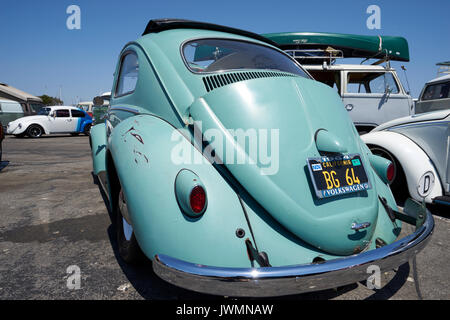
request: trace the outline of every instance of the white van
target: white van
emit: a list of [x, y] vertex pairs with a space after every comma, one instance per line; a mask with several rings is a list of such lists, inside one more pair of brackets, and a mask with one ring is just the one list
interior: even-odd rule
[[3, 126], [5, 128], [8, 123], [24, 116], [24, 112], [21, 104], [15, 101], [6, 99], [0, 99], [0, 122]]

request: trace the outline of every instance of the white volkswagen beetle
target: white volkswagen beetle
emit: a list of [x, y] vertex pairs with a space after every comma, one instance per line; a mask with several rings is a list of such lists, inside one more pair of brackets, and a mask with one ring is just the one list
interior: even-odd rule
[[9, 123], [7, 127], [7, 134], [11, 134], [20, 137], [28, 136], [34, 138], [40, 137], [44, 134], [64, 133], [68, 133], [75, 135], [82, 133], [89, 135], [92, 119], [84, 110], [70, 106], [50, 106], [41, 108], [38, 115], [23, 117]]
[[391, 189], [399, 205], [409, 196], [416, 200], [420, 201], [424, 199], [426, 203], [435, 203], [443, 205], [450, 205], [450, 109], [440, 111], [430, 112], [401, 118], [384, 123], [367, 134], [360, 136], [374, 154], [385, 157], [394, 163], [395, 171], [395, 176], [391, 185]]

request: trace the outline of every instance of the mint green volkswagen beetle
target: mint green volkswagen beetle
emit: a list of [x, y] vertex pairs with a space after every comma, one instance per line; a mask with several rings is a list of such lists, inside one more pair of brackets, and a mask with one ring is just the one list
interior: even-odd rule
[[[367, 279], [369, 266], [376, 265], [383, 271], [392, 269], [406, 262], [425, 246], [434, 228], [433, 218], [423, 205], [410, 200], [400, 214], [388, 185], [395, 174], [389, 161], [373, 155], [361, 140], [338, 95], [333, 89], [313, 79], [297, 62], [277, 48], [269, 39], [246, 31], [200, 22], [164, 19], [150, 21], [142, 37], [125, 45], [118, 61], [106, 122], [92, 126], [90, 138], [94, 172], [108, 196], [110, 208], [116, 218], [117, 238], [121, 257], [128, 263], [135, 263], [144, 257], [152, 260], [154, 272], [169, 283], [195, 291], [226, 296], [280, 296], [337, 287]], [[414, 225], [410, 234], [402, 232], [402, 222]]]

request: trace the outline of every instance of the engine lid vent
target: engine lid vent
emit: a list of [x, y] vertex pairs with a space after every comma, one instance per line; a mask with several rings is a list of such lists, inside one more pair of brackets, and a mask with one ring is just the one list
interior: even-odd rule
[[204, 76], [202, 79], [206, 89], [208, 93], [213, 90], [236, 82], [248, 80], [261, 78], [278, 77], [296, 77], [296, 75], [288, 73], [269, 71], [248, 71], [246, 72], [236, 72], [223, 74], [219, 74], [207, 76]]

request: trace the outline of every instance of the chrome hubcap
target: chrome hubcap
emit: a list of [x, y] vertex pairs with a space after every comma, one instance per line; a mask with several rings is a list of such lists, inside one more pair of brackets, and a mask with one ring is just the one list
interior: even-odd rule
[[123, 230], [125, 238], [128, 242], [130, 240], [133, 233], [133, 229], [131, 225], [130, 226], [124, 218], [122, 218], [123, 222]]
[[125, 238], [128, 242], [130, 240], [133, 233], [133, 228], [127, 221], [123, 216], [128, 217], [128, 211], [124, 194], [123, 195], [122, 189], [119, 194], [119, 208], [122, 215], [122, 219], [123, 231]]
[[35, 137], [36, 137], [40, 136], [41, 132], [41, 130], [39, 128], [35, 127], [33, 127], [30, 131], [32, 136]]

